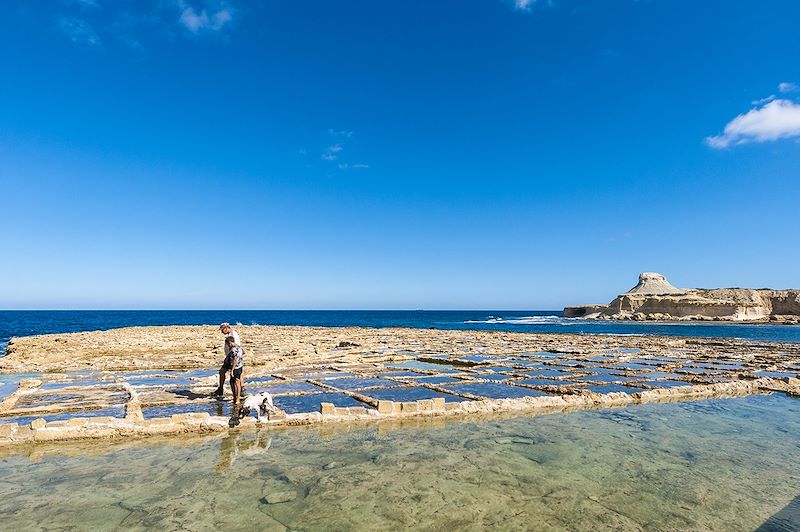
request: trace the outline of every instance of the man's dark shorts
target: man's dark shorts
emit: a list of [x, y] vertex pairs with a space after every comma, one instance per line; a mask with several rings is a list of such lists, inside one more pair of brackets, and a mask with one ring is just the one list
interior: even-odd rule
[[222, 365], [221, 370], [228, 371], [232, 369], [231, 367], [231, 363], [228, 361], [227, 361]]
[[243, 368], [233, 369], [231, 377], [237, 379], [241, 378]]

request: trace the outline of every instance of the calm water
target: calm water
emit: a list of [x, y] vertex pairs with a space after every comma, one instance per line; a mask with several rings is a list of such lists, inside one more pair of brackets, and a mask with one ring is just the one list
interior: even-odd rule
[[233, 323], [271, 325], [292, 325], [439, 328], [444, 329], [481, 329], [529, 332], [576, 333], [652, 334], [682, 336], [731, 337], [773, 341], [800, 342], [800, 326], [712, 324], [617, 322], [558, 318], [558, 311], [276, 311], [233, 310], [229, 311], [0, 311], [0, 356], [4, 351], [9, 337], [48, 333], [73, 332], [140, 325], [190, 325], [217, 324], [225, 321]]
[[430, 530], [517, 529], [560, 530], [751, 530], [766, 524], [765, 530], [792, 530], [799, 526], [797, 497], [800, 491], [800, 402], [781, 395], [764, 395], [745, 398], [670, 404], [471, 422], [414, 421], [411, 426], [383, 424], [364, 428], [346, 426], [249, 432], [188, 440], [166, 440], [119, 444], [97, 443], [65, 448], [37, 447], [33, 456], [0, 457], [0, 512], [5, 530], [97, 529], [224, 530], [382, 530], [406, 528]]

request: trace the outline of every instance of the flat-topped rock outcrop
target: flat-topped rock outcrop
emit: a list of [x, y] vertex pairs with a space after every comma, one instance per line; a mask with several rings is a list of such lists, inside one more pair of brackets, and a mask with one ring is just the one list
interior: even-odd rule
[[709, 289], [697, 288], [680, 289], [671, 285], [663, 275], [651, 272], [641, 273], [636, 287], [620, 295], [607, 305], [590, 305], [565, 308], [562, 315], [566, 317], [595, 318], [625, 320], [689, 320], [751, 322], [769, 322], [795, 324], [800, 323], [800, 290], [787, 290], [732, 288]]

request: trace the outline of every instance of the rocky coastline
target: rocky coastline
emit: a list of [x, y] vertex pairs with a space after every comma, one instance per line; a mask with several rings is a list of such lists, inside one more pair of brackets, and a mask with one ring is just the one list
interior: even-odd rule
[[800, 324], [800, 290], [792, 289], [785, 290], [736, 288], [724, 288], [712, 289], [696, 288], [680, 289], [671, 285], [663, 275], [651, 271], [640, 274], [638, 284], [627, 292], [618, 296], [611, 303], [568, 307], [564, 307], [562, 317], [597, 319], [645, 321], [712, 321], [746, 323]]
[[0, 454], [41, 444], [86, 440], [131, 439], [168, 435], [201, 434], [273, 427], [376, 423], [435, 418], [472, 419], [476, 416], [520, 414], [533, 415], [659, 402], [683, 401], [779, 392], [800, 397], [800, 343], [649, 336], [511, 333], [498, 331], [251, 326], [237, 326], [248, 356], [246, 381], [249, 391], [268, 390], [280, 410], [259, 424], [253, 416], [241, 418], [228, 402], [213, 397], [221, 355], [219, 329], [210, 326], [134, 327], [105, 331], [12, 338], [6, 357], [0, 358], [0, 434]]

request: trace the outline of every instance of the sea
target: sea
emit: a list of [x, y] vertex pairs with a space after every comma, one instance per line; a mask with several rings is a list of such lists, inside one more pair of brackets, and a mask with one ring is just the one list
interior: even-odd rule
[[179, 325], [211, 325], [226, 322], [245, 325], [286, 325], [344, 327], [349, 326], [372, 327], [398, 327], [446, 329], [470, 329], [544, 333], [651, 335], [692, 337], [733, 338], [779, 342], [800, 342], [800, 325], [741, 324], [706, 322], [627, 322], [559, 317], [560, 311], [550, 310], [314, 310], [45, 310], [29, 311], [7, 310], [0, 312], [0, 356], [4, 355], [9, 338], [17, 336], [102, 330], [133, 326]]

